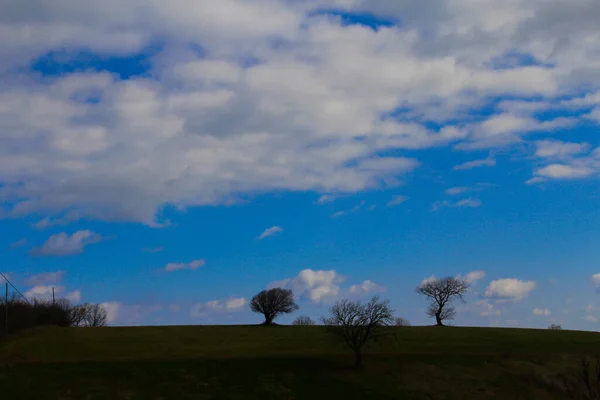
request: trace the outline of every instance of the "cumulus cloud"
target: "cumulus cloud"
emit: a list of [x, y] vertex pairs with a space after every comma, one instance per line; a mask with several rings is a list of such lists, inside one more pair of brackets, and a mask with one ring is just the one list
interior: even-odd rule
[[295, 277], [273, 282], [267, 288], [273, 288], [278, 287], [291, 289], [295, 295], [309, 300], [315, 303], [320, 303], [336, 297], [341, 293], [341, 289], [340, 284], [344, 282], [346, 278], [340, 275], [335, 270], [320, 270], [304, 269]]
[[51, 300], [53, 295], [53, 288], [54, 290], [54, 295], [56, 299], [63, 298], [75, 303], [81, 302], [81, 291], [77, 290], [70, 292], [65, 292], [65, 286], [56, 286], [48, 284], [49, 285], [38, 285], [31, 288], [24, 293], [24, 296], [29, 299]]
[[205, 261], [203, 260], [193, 260], [193, 261], [186, 263], [168, 263], [164, 268], [165, 271], [170, 272], [186, 269], [194, 270], [199, 268], [205, 265]]
[[364, 295], [374, 293], [380, 293], [385, 291], [384, 287], [375, 283], [370, 280], [366, 280], [360, 284], [352, 285], [349, 289], [349, 293], [357, 295]]
[[475, 304], [477, 310], [478, 310], [480, 316], [489, 317], [494, 316], [498, 316], [501, 314], [501, 310], [496, 307], [497, 306], [492, 303], [486, 299], [481, 299], [483, 300], [478, 300]]
[[397, 195], [399, 196], [394, 196], [387, 204], [387, 206], [394, 206], [399, 205], [405, 202], [409, 199], [407, 196]]
[[517, 301], [526, 298], [536, 287], [536, 283], [533, 281], [524, 281], [513, 278], [505, 278], [507, 279], [502, 279], [491, 281], [485, 291], [485, 297], [494, 298], [501, 300], [513, 300]]
[[535, 156], [543, 158], [567, 158], [573, 155], [585, 152], [589, 149], [589, 144], [585, 143], [569, 143], [556, 140], [541, 140], [536, 142], [536, 149]]
[[89, 230], [79, 230], [69, 236], [68, 234], [64, 232], [52, 235], [41, 247], [35, 248], [31, 251], [31, 255], [44, 256], [64, 256], [68, 255], [79, 254], [83, 252], [85, 247], [91, 244], [100, 242], [102, 238], [100, 235]]
[[246, 299], [242, 297], [238, 298], [233, 298], [222, 300], [214, 300], [196, 304], [191, 307], [190, 314], [190, 318], [199, 318], [216, 313], [224, 313], [235, 312], [243, 310], [248, 303]]
[[[157, 228], [164, 225], [160, 209], [168, 203], [182, 208], [235, 201], [237, 196], [279, 190], [353, 193], [374, 188], [397, 186], [420, 163], [416, 160], [376, 154], [461, 144], [466, 148], [499, 146], [520, 141], [529, 132], [546, 132], [571, 127], [580, 117], [545, 119], [535, 113], [553, 103], [559, 109], [582, 108], [592, 123], [598, 114], [594, 93], [581, 93], [581, 87], [594, 87], [599, 78], [600, 56], [588, 47], [597, 41], [597, 25], [600, 7], [596, 1], [518, 1], [508, 2], [437, 1], [433, 8], [397, 1], [292, 2], [281, 0], [194, 2], [176, 0], [173, 4], [132, 0], [118, 6], [113, 2], [39, 0], [36, 7], [15, 7], [19, 0], [10, 0], [0, 5], [0, 30], [5, 36], [0, 52], [0, 156], [0, 197], [7, 200], [9, 216], [42, 215], [45, 226], [86, 218], [140, 222]], [[150, 76], [124, 81], [104, 71], [69, 73], [49, 79], [23, 73], [38, 57], [61, 50], [68, 58], [84, 50], [103, 56], [135, 56], [160, 39], [166, 46], [152, 61]], [[342, 19], [313, 12], [334, 6], [349, 12], [369, 12], [402, 20], [402, 26], [377, 29], [343, 23]], [[482, 121], [473, 121], [472, 116], [483, 109], [494, 112]], [[457, 170], [492, 165], [492, 160], [465, 164]], [[491, 108], [488, 100], [497, 97], [516, 99]], [[204, 56], [187, 49], [201, 46]], [[545, 99], [536, 103], [526, 100], [534, 96]], [[432, 130], [430, 121], [441, 127]], [[250, 64], [239, 61], [259, 60]]]
[[122, 307], [122, 304], [118, 302], [105, 302], [100, 304], [100, 308], [101, 307], [106, 311], [107, 315], [107, 323], [114, 323], [117, 319], [119, 316], [119, 312]]
[[[42, 215], [47, 223], [67, 223], [83, 218], [138, 222], [157, 227], [164, 225], [160, 211], [168, 203], [182, 208], [235, 201], [237, 196], [279, 190], [353, 193], [374, 188], [393, 187], [419, 165], [418, 160], [375, 156], [403, 149], [416, 150], [457, 144], [459, 148], [489, 148], [522, 141], [526, 134], [569, 128], [585, 117], [545, 119], [537, 113], [548, 108], [582, 110], [592, 124], [598, 116], [597, 87], [600, 56], [588, 47], [598, 39], [597, 25], [600, 7], [596, 1], [515, 1], [509, 2], [435, 1], [434, 8], [403, 1], [327, 1], [295, 2], [280, 0], [193, 2], [178, 0], [171, 4], [133, 0], [118, 6], [113, 2], [39, 0], [36, 7], [17, 7], [18, 0], [9, 0], [0, 5], [0, 29], [7, 38], [0, 48], [0, 154], [0, 197], [9, 201], [9, 216]], [[74, 58], [81, 49], [106, 57], [137, 55], [159, 39], [166, 46], [152, 61], [150, 76], [124, 81], [104, 71], [71, 73], [49, 79], [23, 73], [40, 56], [58, 52]], [[331, 7], [349, 12], [366, 12], [402, 20], [402, 27], [371, 28], [350, 24], [322, 12]], [[488, 159], [464, 164], [464, 169], [493, 165]], [[480, 122], [472, 117], [482, 110], [493, 113]], [[489, 102], [497, 97], [515, 99], [495, 105]], [[203, 55], [185, 49], [202, 47]], [[441, 127], [432, 130], [430, 121]], [[590, 94], [580, 91], [591, 86]]]
[[486, 275], [487, 274], [483, 271], [479, 270], [475, 271], [472, 271], [467, 274], [465, 278], [465, 280], [469, 283], [474, 283], [479, 280], [483, 279]]
[[596, 172], [593, 168], [586, 166], [580, 166], [560, 164], [551, 164], [536, 171], [537, 175], [542, 178], [561, 179], [578, 179], [588, 177]]
[[54, 272], [49, 272], [37, 274], [26, 278], [24, 281], [26, 285], [31, 286], [40, 286], [59, 283], [64, 279], [65, 273], [64, 271], [58, 271]]
[[549, 309], [545, 308], [535, 308], [532, 310], [532, 314], [538, 316], [547, 316], [551, 315], [551, 311]]
[[262, 240], [263, 239], [274, 235], [283, 231], [284, 230], [280, 227], [278, 226], [274, 226], [266, 229], [259, 235], [258, 240]]

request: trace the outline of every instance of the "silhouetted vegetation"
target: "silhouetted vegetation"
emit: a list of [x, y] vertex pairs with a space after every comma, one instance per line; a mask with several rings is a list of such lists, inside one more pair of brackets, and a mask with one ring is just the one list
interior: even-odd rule
[[[98, 305], [86, 303], [82, 305], [72, 305], [68, 300], [60, 299], [54, 302], [49, 300], [34, 299], [30, 302], [14, 297], [8, 300], [8, 307], [5, 300], [0, 300], [0, 329], [3, 335], [4, 333], [12, 334], [29, 329], [42, 326], [56, 326], [60, 327], [81, 326], [88, 326], [92, 327], [105, 326], [107, 319], [105, 310]], [[8, 311], [8, 318], [5, 317]]]
[[562, 330], [562, 326], [558, 324], [552, 324], [547, 328], [550, 330]]
[[273, 289], [263, 290], [252, 298], [250, 303], [250, 307], [253, 312], [260, 313], [265, 316], [265, 320], [264, 325], [272, 325], [275, 319], [282, 314], [287, 314], [299, 309], [299, 306], [295, 302], [292, 290], [279, 288], [271, 288]]
[[299, 316], [301, 317], [297, 317], [292, 323], [292, 325], [299, 326], [310, 326], [315, 325], [315, 323], [310, 317], [306, 316]]
[[455, 308], [452, 304], [455, 298], [459, 298], [464, 303], [463, 296], [469, 288], [469, 284], [463, 279], [452, 277], [446, 277], [444, 278], [435, 278], [423, 283], [416, 289], [417, 293], [421, 294], [429, 298], [431, 302], [427, 312], [428, 315], [435, 318], [437, 326], [443, 326], [443, 320], [453, 320], [456, 314]]
[[406, 327], [411, 326], [410, 322], [406, 319], [401, 317], [396, 317], [394, 320], [394, 324], [395, 326], [399, 326]]
[[351, 301], [346, 299], [337, 302], [329, 309], [330, 317], [322, 317], [322, 322], [325, 326], [326, 331], [336, 336], [350, 349], [354, 352], [355, 358], [355, 363], [357, 367], [362, 366], [362, 351], [364, 346], [371, 341], [377, 341], [395, 332], [387, 328], [394, 323], [393, 310], [390, 308], [388, 300], [380, 302], [378, 297], [373, 297], [368, 303], [364, 304], [358, 301]]

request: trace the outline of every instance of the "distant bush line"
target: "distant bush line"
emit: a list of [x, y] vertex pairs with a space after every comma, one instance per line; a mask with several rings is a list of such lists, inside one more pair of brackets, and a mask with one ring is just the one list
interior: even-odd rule
[[0, 337], [13, 334], [36, 327], [47, 326], [69, 327], [82, 326], [89, 326], [93, 327], [106, 326], [107, 322], [107, 318], [106, 311], [98, 305], [87, 303], [79, 305], [72, 305], [68, 300], [60, 299], [54, 302], [46, 300], [35, 299], [30, 302], [14, 298], [8, 300], [8, 306], [4, 299], [0, 300]]

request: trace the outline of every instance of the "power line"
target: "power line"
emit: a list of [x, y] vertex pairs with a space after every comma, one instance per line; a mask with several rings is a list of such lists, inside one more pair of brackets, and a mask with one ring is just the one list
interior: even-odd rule
[[2, 272], [0, 272], [0, 276], [2, 276], [8, 284], [10, 284], [17, 293], [29, 304], [31, 304], [27, 298], [18, 290]]

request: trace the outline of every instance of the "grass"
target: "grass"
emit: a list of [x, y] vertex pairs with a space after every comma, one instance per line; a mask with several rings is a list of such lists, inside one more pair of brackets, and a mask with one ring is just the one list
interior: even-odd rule
[[533, 374], [551, 377], [577, 366], [577, 356], [593, 353], [600, 344], [600, 334], [589, 332], [488, 328], [462, 328], [408, 327], [398, 328], [398, 340], [368, 347], [365, 357], [366, 369], [358, 371], [352, 368], [352, 355], [316, 327], [202, 326], [179, 326], [174, 327], [88, 328], [45, 328], [35, 330], [0, 344], [0, 393], [8, 399], [287, 399], [559, 399], [558, 394], [548, 392], [532, 378]]

